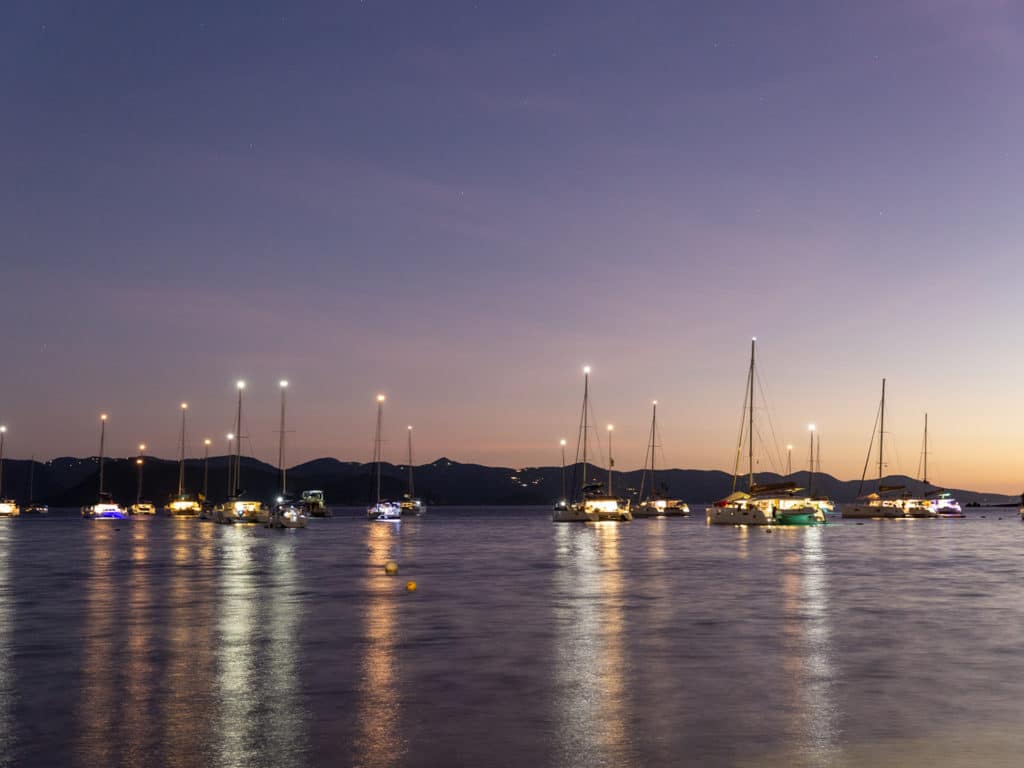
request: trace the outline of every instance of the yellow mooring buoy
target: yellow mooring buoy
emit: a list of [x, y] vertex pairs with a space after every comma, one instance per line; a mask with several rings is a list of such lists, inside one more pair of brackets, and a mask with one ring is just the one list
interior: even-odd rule
[[399, 570], [398, 565], [395, 561], [389, 561], [385, 564], [384, 569], [386, 574], [391, 575], [397, 574], [398, 570]]
[[407, 592], [411, 593], [417, 591], [417, 583], [411, 580], [406, 583], [405, 587]]

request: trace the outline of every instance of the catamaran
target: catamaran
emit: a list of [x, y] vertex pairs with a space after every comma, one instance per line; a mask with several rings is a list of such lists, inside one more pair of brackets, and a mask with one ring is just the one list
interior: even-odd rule
[[254, 524], [268, 521], [268, 513], [260, 501], [247, 499], [240, 482], [242, 433], [242, 394], [246, 386], [245, 382], [240, 380], [237, 384], [238, 395], [235, 440], [235, 455], [227, 458], [233, 465], [231, 476], [233, 487], [227, 500], [213, 509], [213, 521], [224, 524]]
[[884, 478], [885, 393], [886, 387], [886, 379], [882, 379], [882, 391], [877, 422], [879, 439], [878, 464], [878, 487], [876, 491], [862, 496], [868, 463], [874, 442], [874, 432], [871, 440], [857, 501], [842, 508], [842, 517], [856, 519], [879, 519], [933, 518], [938, 517], [929, 499], [914, 498], [904, 485], [887, 485], [882, 482]]
[[[787, 482], [759, 485], [754, 482], [753, 457], [753, 428], [756, 337], [751, 341], [751, 352], [744, 406], [744, 420], [741, 425], [734, 468], [732, 492], [724, 499], [707, 508], [706, 517], [708, 525], [734, 525], [797, 526], [820, 525], [826, 522], [824, 513], [799, 494], [800, 489], [792, 482]], [[737, 490], [739, 463], [745, 432], [748, 446], [748, 488], [746, 492]]]
[[99, 460], [99, 478], [98, 501], [94, 504], [84, 506], [80, 509], [82, 517], [92, 519], [124, 519], [128, 517], [127, 511], [113, 500], [110, 494], [104, 491], [104, 460], [105, 438], [105, 425], [108, 417], [105, 413], [100, 416], [101, 424]]
[[663, 492], [655, 492], [655, 456], [656, 450], [659, 446], [657, 442], [659, 436], [657, 428], [656, 416], [658, 403], [655, 399], [652, 404], [652, 421], [639, 494], [640, 502], [637, 507], [632, 510], [634, 517], [688, 516], [690, 512], [688, 505], [683, 501], [676, 499], [666, 498]]
[[415, 496], [413, 469], [412, 434], [413, 428], [410, 424], [407, 429], [408, 437], [408, 491], [404, 495], [400, 505], [402, 516], [419, 516], [425, 514], [426, 510], [426, 506], [423, 501]]
[[185, 451], [186, 415], [189, 404], [182, 402], [181, 407], [181, 421], [179, 445], [178, 478], [177, 492], [164, 507], [166, 514], [175, 517], [184, 517], [189, 518], [198, 517], [202, 509], [201, 504], [185, 491]]
[[385, 395], [379, 393], [377, 397], [378, 407], [373, 459], [374, 469], [375, 502], [367, 508], [367, 516], [369, 520], [384, 522], [399, 522], [401, 517], [401, 506], [399, 502], [381, 499], [381, 467], [382, 459], [381, 452], [382, 428], [382, 419], [383, 405], [386, 399]]
[[0, 426], [0, 517], [12, 517], [19, 516], [21, 512], [20, 508], [16, 501], [12, 499], [4, 499], [2, 495], [3, 461], [4, 463], [4, 443], [6, 432], [6, 426]]
[[281, 398], [278, 465], [280, 474], [281, 486], [280, 494], [272, 505], [268, 516], [267, 527], [274, 528], [305, 528], [308, 521], [305, 505], [291, 498], [287, 491], [287, 473], [285, 457], [285, 438], [286, 392], [289, 382], [283, 379], [280, 383], [281, 393]]
[[603, 520], [620, 521], [627, 521], [632, 519], [628, 501], [623, 501], [611, 493], [610, 484], [612, 473], [612, 460], [609, 454], [609, 486], [607, 490], [603, 484], [589, 481], [587, 477], [589, 469], [588, 454], [589, 432], [591, 428], [589, 422], [589, 383], [590, 367], [586, 365], [583, 369], [584, 377], [584, 393], [577, 447], [577, 459], [582, 452], [582, 479], [578, 499], [566, 500], [564, 506], [556, 505], [552, 516], [553, 522], [594, 522]]

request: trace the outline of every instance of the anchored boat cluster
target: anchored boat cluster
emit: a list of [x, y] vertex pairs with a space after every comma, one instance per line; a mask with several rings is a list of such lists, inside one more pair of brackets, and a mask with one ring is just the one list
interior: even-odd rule
[[[753, 454], [756, 338], [751, 341], [749, 370], [731, 493], [706, 509], [706, 522], [710, 525], [806, 526], [823, 525], [836, 506], [831, 499], [813, 492], [815, 456], [815, 426], [809, 425], [811, 438], [808, 489], [799, 488], [794, 482], [759, 484], [755, 482]], [[617, 497], [612, 491], [612, 470], [614, 463], [611, 453], [612, 425], [608, 426], [608, 468], [607, 485], [589, 476], [588, 450], [591, 417], [589, 401], [591, 368], [587, 365], [584, 370], [584, 391], [574, 474], [582, 459], [582, 481], [573, 478], [571, 494], [566, 491], [565, 440], [562, 440], [562, 495], [553, 508], [553, 522], [593, 522], [605, 520], [627, 521], [639, 517], [687, 516], [691, 510], [682, 500], [668, 498], [654, 489], [655, 455], [659, 437], [657, 427], [657, 400], [653, 404], [651, 427], [637, 507], [632, 509], [630, 500]], [[885, 379], [877, 418], [879, 482], [875, 492], [864, 495], [864, 477], [857, 502], [842, 507], [841, 514], [844, 518], [919, 518], [964, 517], [960, 505], [950, 493], [937, 488], [921, 497], [910, 495], [905, 486], [883, 485], [883, 442], [885, 410]], [[746, 490], [740, 490], [739, 462], [745, 445], [747, 449], [748, 468]], [[924, 482], [927, 487], [927, 414], [925, 418]], [[869, 459], [874, 445], [874, 433], [869, 450]], [[820, 438], [817, 445], [820, 472]]]
[[[278, 464], [280, 475], [280, 492], [268, 504], [246, 493], [242, 480], [243, 394], [246, 388], [245, 381], [237, 381], [237, 406], [235, 414], [235, 431], [227, 435], [229, 446], [235, 447], [228, 457], [228, 497], [221, 505], [208, 503], [210, 439], [204, 440], [204, 466], [202, 492], [194, 496], [187, 491], [185, 484], [185, 450], [188, 403], [181, 403], [177, 491], [162, 509], [171, 517], [207, 520], [224, 524], [259, 524], [273, 528], [305, 528], [310, 517], [329, 517], [330, 513], [323, 490], [305, 490], [297, 500], [288, 491], [285, 457], [286, 414], [288, 381], [282, 380], [280, 384], [281, 395]], [[98, 501], [81, 507], [82, 518], [97, 520], [115, 520], [137, 515], [156, 515], [156, 504], [143, 498], [143, 477], [145, 444], [140, 445], [137, 459], [137, 486], [135, 503], [127, 507], [115, 501], [105, 487], [104, 466], [107, 413], [100, 416]], [[395, 523], [405, 516], [417, 516], [425, 513], [426, 505], [415, 496], [412, 459], [412, 426], [408, 426], [408, 491], [400, 501], [390, 501], [381, 497], [381, 434], [385, 396], [379, 394], [374, 459], [375, 501], [367, 510], [368, 519]], [[0, 426], [0, 517], [17, 517], [23, 512], [16, 501], [2, 497], [3, 456], [6, 427]], [[46, 505], [36, 504], [31, 499], [24, 512], [45, 513], [49, 511]], [[30, 490], [34, 485], [30, 475]]]

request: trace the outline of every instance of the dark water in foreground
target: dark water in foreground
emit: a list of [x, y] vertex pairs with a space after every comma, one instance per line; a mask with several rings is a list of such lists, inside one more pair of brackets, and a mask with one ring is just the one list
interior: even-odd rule
[[[363, 766], [1021, 765], [1024, 742], [1019, 720], [1024, 694], [1024, 528], [1012, 510], [981, 510], [968, 520], [838, 523], [825, 529], [762, 530], [706, 527], [700, 518], [583, 526], [553, 525], [544, 510], [432, 510], [399, 528], [350, 517], [313, 521], [307, 531], [275, 531], [155, 518], [110, 523], [60, 516], [0, 521], [0, 765]], [[382, 572], [388, 558], [402, 565], [395, 578]], [[420, 584], [414, 595], [404, 592], [408, 578]]]

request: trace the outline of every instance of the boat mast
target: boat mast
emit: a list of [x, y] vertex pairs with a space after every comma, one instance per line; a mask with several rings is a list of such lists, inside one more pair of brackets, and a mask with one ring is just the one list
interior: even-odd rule
[[209, 471], [208, 473], [209, 465], [208, 466], [209, 458], [209, 448], [211, 444], [211, 440], [208, 438], [204, 440], [204, 465], [203, 488], [203, 501], [205, 502], [208, 497], [208, 483]]
[[279, 450], [278, 463], [281, 476], [281, 493], [282, 497], [286, 497], [286, 478], [285, 455], [285, 427], [286, 405], [286, 393], [288, 385], [288, 380], [280, 380], [281, 400], [279, 436]]
[[105, 413], [101, 415], [101, 433], [100, 440], [99, 463], [99, 493], [102, 497], [104, 485], [104, 458], [105, 436], [105, 425], [108, 417]]
[[381, 499], [381, 443], [382, 421], [382, 414], [383, 404], [386, 398], [382, 393], [377, 396], [378, 408], [374, 450], [375, 472], [375, 503], [379, 504]]
[[886, 378], [882, 379], [882, 391], [880, 411], [879, 451], [879, 483], [880, 489], [882, 483], [884, 466], [883, 457], [884, 433], [885, 399], [885, 394]]
[[607, 428], [608, 435], [609, 455], [608, 482], [608, 494], [613, 496], [612, 483], [612, 476], [614, 464], [612, 453], [612, 435], [614, 428], [610, 423]]
[[821, 439], [819, 434], [817, 441], [817, 460], [816, 464], [817, 464], [816, 470], [819, 475], [821, 474], [821, 462], [820, 455]]
[[0, 426], [0, 499], [2, 499], [2, 475], [4, 451], [4, 443], [6, 431], [6, 426]]
[[753, 426], [754, 404], [754, 385], [755, 363], [755, 353], [756, 337], [753, 337], [751, 344], [751, 356], [749, 376], [749, 401], [748, 444], [749, 491], [753, 491], [754, 481], [753, 458]]
[[924, 469], [923, 482], [926, 487], [928, 484], [928, 468], [927, 464], [928, 458], [928, 414], [925, 412], [924, 439], [924, 455], [923, 457]]
[[240, 493], [241, 489], [240, 474], [241, 465], [242, 421], [242, 394], [246, 385], [242, 379], [237, 382], [238, 395], [237, 410], [236, 433], [235, 432], [236, 442], [235, 469], [233, 478], [234, 484], [233, 494], [236, 498]]
[[[650, 489], [655, 489], [655, 457], [654, 457], [656, 433], [656, 419], [657, 399], [652, 402], [652, 418], [648, 449], [650, 453], [649, 471], [650, 473]], [[646, 477], [648, 470], [648, 464], [645, 462], [644, 472], [641, 479], [640, 497], [641, 501], [644, 500], [644, 494]]]
[[811, 423], [808, 428], [810, 435], [809, 466], [808, 491], [813, 497], [814, 462], [814, 451], [815, 425]]
[[561, 454], [561, 495], [560, 497], [562, 501], [567, 501], [566, 496], [566, 463], [565, 452], [566, 442], [565, 438], [560, 440]]
[[414, 496], [413, 458], [412, 447], [412, 434], [413, 426], [409, 425], [407, 430], [408, 436], [408, 495], [411, 500]]
[[588, 406], [590, 366], [585, 366], [583, 370], [585, 378], [583, 405], [582, 432], [583, 432], [583, 465], [581, 494], [583, 489], [587, 484], [587, 460], [588, 424]]
[[[34, 455], [33, 453], [30, 460], [30, 494], [29, 503], [31, 506], [34, 502], [34, 468], [35, 464]], [[0, 465], [3, 463], [0, 461]], [[0, 468], [2, 470], [2, 465]]]
[[181, 402], [181, 417], [182, 415], [181, 425], [179, 447], [178, 488], [178, 497], [181, 498], [184, 492], [184, 465], [185, 443], [186, 421], [186, 415], [188, 407], [188, 403]]

